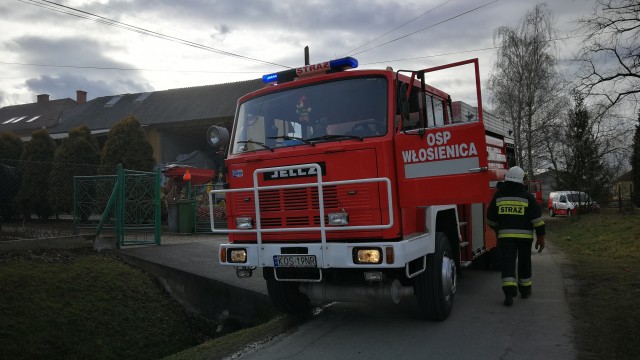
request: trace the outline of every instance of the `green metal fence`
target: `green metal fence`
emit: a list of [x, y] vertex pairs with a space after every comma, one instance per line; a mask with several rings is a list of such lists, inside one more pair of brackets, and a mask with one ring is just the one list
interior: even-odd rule
[[73, 210], [74, 228], [79, 229], [95, 229], [98, 237], [104, 230], [114, 232], [118, 247], [130, 245], [153, 244], [160, 245], [161, 231], [160, 172], [145, 172], [130, 170], [125, 170], [119, 163], [116, 175], [90, 176], [75, 176], [73, 180]]

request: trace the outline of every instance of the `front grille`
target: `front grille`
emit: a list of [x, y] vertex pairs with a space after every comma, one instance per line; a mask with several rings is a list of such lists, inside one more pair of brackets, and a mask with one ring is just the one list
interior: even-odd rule
[[299, 189], [289, 189], [282, 192], [283, 202], [285, 212], [287, 210], [291, 211], [296, 210], [305, 210], [309, 208], [309, 195], [308, 197], [309, 189], [307, 188], [303, 188]]
[[[281, 202], [282, 197], [281, 196], [281, 191], [275, 190], [271, 190], [267, 191], [263, 191], [259, 193], [260, 207], [260, 211], [262, 212], [275, 211], [279, 211], [282, 205]], [[252, 200], [251, 202], [252, 207], [254, 206]]]
[[[337, 186], [331, 186], [329, 187], [325, 187], [323, 192], [324, 208], [337, 208], [339, 204]], [[312, 201], [311, 205], [313, 209], [319, 209], [319, 196], [317, 188], [313, 187], [315, 188], [310, 188]]]
[[[262, 228], [299, 227], [319, 226], [320, 222], [319, 215], [319, 197], [317, 187], [312, 186], [304, 188], [269, 190], [259, 192], [259, 200]], [[325, 213], [339, 211], [343, 208], [347, 208], [354, 212], [359, 209], [364, 211], [362, 215], [351, 218], [352, 223], [369, 224], [375, 223], [378, 217], [373, 215], [370, 210], [378, 205], [372, 202], [374, 197], [376, 184], [350, 184], [352, 185], [324, 186], [323, 196]], [[255, 215], [254, 194], [249, 192], [232, 194], [236, 206], [236, 216]]]

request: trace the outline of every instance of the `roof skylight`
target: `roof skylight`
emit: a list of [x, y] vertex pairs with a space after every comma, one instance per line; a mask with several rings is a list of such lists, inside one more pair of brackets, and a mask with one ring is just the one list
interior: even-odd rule
[[122, 97], [122, 95], [117, 95], [110, 99], [104, 106], [105, 107], [113, 107]]
[[144, 92], [146, 93], [141, 93], [138, 98], [135, 99], [134, 102], [141, 102], [145, 100], [151, 93], [152, 92]]
[[2, 124], [6, 124], [10, 123], [14, 120], [18, 118], [16, 117], [14, 117], [10, 119], [3, 122]]

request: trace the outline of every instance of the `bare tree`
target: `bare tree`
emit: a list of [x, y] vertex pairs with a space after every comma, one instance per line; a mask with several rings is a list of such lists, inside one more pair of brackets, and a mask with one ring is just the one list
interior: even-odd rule
[[638, 121], [635, 129], [631, 160], [632, 172], [633, 196], [632, 201], [635, 206], [640, 206], [640, 112], [638, 112]]
[[580, 70], [577, 80], [577, 89], [588, 97], [595, 98], [605, 104], [598, 115], [600, 116], [613, 107], [625, 103], [636, 107], [640, 92], [640, 2], [636, 0], [595, 0], [596, 5], [591, 16], [578, 19], [579, 28], [587, 34], [583, 48], [579, 52], [576, 60], [580, 63]]
[[489, 87], [493, 109], [499, 117], [513, 124], [517, 161], [533, 178], [535, 169], [540, 168], [542, 163], [550, 161], [548, 154], [549, 138], [553, 131], [553, 124], [558, 121], [563, 105], [561, 94], [563, 84], [555, 69], [556, 61], [554, 43], [554, 31], [552, 14], [545, 4], [538, 4], [523, 17], [517, 27], [502, 26], [495, 30], [494, 40], [499, 46], [497, 61], [489, 80]]

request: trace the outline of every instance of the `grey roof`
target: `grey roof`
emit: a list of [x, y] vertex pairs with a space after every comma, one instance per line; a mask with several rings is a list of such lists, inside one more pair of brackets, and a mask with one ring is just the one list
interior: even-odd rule
[[632, 178], [633, 170], [630, 170], [622, 175], [617, 179], [613, 182], [616, 183], [627, 181], [628, 182], [633, 180]]
[[0, 132], [13, 132], [20, 135], [29, 134], [36, 130], [44, 128], [49, 128], [55, 125], [58, 121], [64, 110], [75, 106], [76, 102], [69, 98], [55, 100], [48, 100], [34, 103], [8, 106], [0, 108]]
[[176, 123], [194, 120], [212, 119], [226, 117], [233, 117], [238, 98], [248, 93], [259, 89], [264, 86], [260, 79], [246, 81], [152, 92], [109, 96], [97, 98], [65, 111], [58, 124], [51, 129], [50, 133], [65, 133], [74, 128], [84, 124], [92, 130], [109, 129], [122, 119], [131, 115], [135, 116], [142, 125], [154, 125], [170, 123]]

